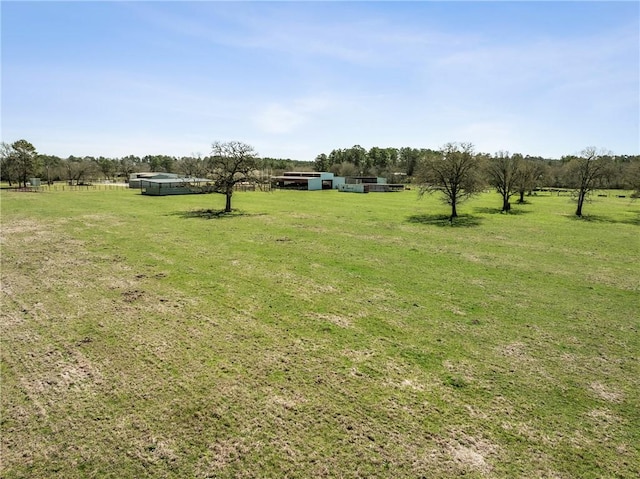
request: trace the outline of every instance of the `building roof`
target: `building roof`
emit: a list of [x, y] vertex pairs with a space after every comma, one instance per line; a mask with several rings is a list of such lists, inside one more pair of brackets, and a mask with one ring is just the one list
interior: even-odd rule
[[272, 178], [273, 180], [277, 180], [295, 182], [301, 182], [299, 183], [307, 182], [310, 180], [319, 180], [322, 178], [318, 177], [288, 176], [273, 176]]
[[135, 172], [130, 174], [130, 179], [145, 179], [149, 178], [150, 179], [159, 177], [170, 178], [179, 178], [178, 174], [174, 173], [162, 172]]
[[316, 177], [326, 172], [306, 171], [288, 171], [283, 173], [284, 176], [295, 176], [312, 177]]
[[204, 178], [153, 178], [147, 179], [141, 178], [141, 181], [146, 183], [161, 184], [191, 183], [198, 183], [209, 182], [213, 183], [215, 180]]

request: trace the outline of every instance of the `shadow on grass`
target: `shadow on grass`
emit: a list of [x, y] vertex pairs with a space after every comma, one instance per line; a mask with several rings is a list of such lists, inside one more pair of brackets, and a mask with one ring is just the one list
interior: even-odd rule
[[408, 217], [408, 222], [413, 223], [443, 227], [473, 227], [478, 226], [482, 223], [479, 217], [471, 215], [461, 215], [451, 221], [448, 215], [433, 215], [423, 214], [421, 215], [413, 215]]
[[486, 214], [497, 214], [516, 215], [520, 215], [530, 213], [530, 211], [526, 210], [517, 209], [512, 206], [512, 207], [508, 213], [503, 212], [500, 208], [479, 207], [475, 207], [474, 210], [475, 213]]
[[620, 219], [613, 218], [601, 215], [584, 215], [580, 217], [575, 215], [565, 215], [569, 220], [587, 222], [597, 223], [620, 224], [627, 224], [636, 226], [640, 226], [640, 212], [636, 211], [628, 211], [634, 215], [630, 218]]
[[202, 209], [200, 210], [181, 211], [170, 214], [172, 215], [181, 217], [185, 219], [195, 218], [206, 219], [213, 219], [234, 218], [238, 217], [261, 216], [266, 214], [264, 213], [255, 213], [251, 214], [243, 212], [239, 210], [233, 210], [230, 212], [226, 212], [223, 210]]
[[627, 224], [635, 225], [636, 226], [640, 226], [640, 211], [631, 211], [629, 212], [635, 215], [635, 216], [627, 220], [622, 221], [622, 223]]

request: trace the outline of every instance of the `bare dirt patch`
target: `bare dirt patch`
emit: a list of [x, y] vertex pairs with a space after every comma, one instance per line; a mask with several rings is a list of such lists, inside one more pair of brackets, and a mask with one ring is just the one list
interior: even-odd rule
[[122, 292], [122, 296], [124, 301], [130, 303], [132, 303], [144, 297], [145, 293], [145, 292], [140, 290], [134, 289], [130, 290], [127, 290]]
[[48, 391], [59, 392], [71, 388], [82, 388], [89, 387], [93, 384], [100, 384], [102, 380], [102, 374], [80, 351], [70, 350], [63, 351], [59, 350], [49, 350], [38, 357], [34, 357], [28, 362], [29, 378], [23, 378], [23, 384], [29, 394], [39, 395]]
[[499, 449], [497, 445], [493, 444], [486, 439], [474, 437], [463, 433], [457, 433], [455, 438], [450, 439], [445, 445], [447, 451], [453, 461], [464, 469], [472, 471], [477, 471], [483, 474], [489, 474], [492, 470], [491, 458], [497, 454]]
[[321, 313], [309, 313], [307, 316], [313, 319], [315, 319], [329, 322], [343, 328], [348, 328], [352, 326], [352, 322], [350, 318], [343, 316], [335, 314]]
[[501, 452], [500, 447], [484, 438], [471, 435], [459, 430], [453, 430], [445, 437], [439, 437], [435, 439], [435, 448], [425, 451], [422, 461], [429, 471], [434, 471], [434, 463], [443, 473], [427, 477], [458, 477], [470, 474], [474, 477], [491, 477], [494, 468], [493, 463], [498, 460]]
[[608, 402], [619, 403], [624, 399], [624, 395], [622, 392], [618, 391], [611, 387], [606, 386], [599, 382], [594, 382], [589, 385], [590, 391], [597, 397]]
[[600, 427], [607, 427], [616, 424], [620, 422], [620, 418], [611, 411], [607, 409], [592, 409], [587, 415], [590, 419]]
[[289, 271], [282, 271], [278, 272], [269, 272], [270, 277], [274, 278], [276, 283], [283, 285], [290, 291], [295, 294], [300, 298], [306, 300], [324, 294], [331, 294], [340, 293], [339, 289], [329, 284], [318, 282], [307, 276], [301, 276]]
[[300, 394], [290, 394], [286, 395], [281, 393], [282, 394], [274, 394], [270, 396], [269, 401], [270, 403], [283, 408], [287, 410], [296, 409], [300, 405], [306, 401]]
[[251, 447], [247, 445], [243, 438], [229, 438], [218, 440], [210, 445], [208, 450], [202, 458], [196, 468], [198, 473], [196, 477], [211, 478], [218, 477], [217, 472], [226, 468], [235, 462], [241, 461], [242, 457], [251, 451]]
[[2, 228], [0, 231], [0, 237], [3, 241], [7, 240], [9, 236], [22, 236], [37, 239], [50, 234], [50, 231], [43, 225], [35, 221], [26, 219], [21, 219], [9, 223], [3, 222]]
[[360, 362], [368, 360], [375, 356], [375, 352], [372, 350], [356, 350], [348, 349], [350, 350], [345, 350], [341, 353], [356, 362]]
[[403, 389], [407, 388], [411, 389], [415, 391], [423, 391], [425, 390], [425, 386], [418, 381], [414, 379], [404, 378], [398, 385], [399, 388]]
[[507, 357], [513, 360], [517, 360], [519, 362], [530, 362], [534, 360], [527, 351], [527, 347], [524, 343], [520, 342], [513, 342], [502, 347], [498, 349], [498, 353], [503, 356]]
[[473, 469], [478, 469], [486, 471], [490, 470], [484, 456], [472, 448], [459, 444], [450, 446], [450, 452], [456, 462], [458, 462]]

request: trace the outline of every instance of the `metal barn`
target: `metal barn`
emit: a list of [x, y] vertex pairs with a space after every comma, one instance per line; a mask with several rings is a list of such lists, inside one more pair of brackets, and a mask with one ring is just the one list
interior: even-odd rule
[[333, 173], [327, 172], [286, 172], [279, 176], [272, 177], [272, 185], [277, 188], [284, 189], [291, 189], [315, 191], [315, 190], [338, 189], [339, 185], [345, 184], [345, 177], [336, 177]]
[[141, 180], [166, 179], [177, 179], [178, 175], [173, 173], [155, 172], [140, 172], [136, 173], [132, 173], [129, 178], [129, 188], [141, 188]]
[[141, 179], [140, 182], [141, 193], [145, 195], [160, 196], [210, 193], [214, 192], [213, 180], [204, 178], [158, 178], [154, 179]]
[[354, 177], [347, 177], [345, 184], [340, 185], [338, 189], [342, 192], [367, 193], [372, 192], [391, 192], [404, 190], [404, 184], [391, 184], [387, 183], [387, 179], [382, 177], [368, 176], [356, 176]]

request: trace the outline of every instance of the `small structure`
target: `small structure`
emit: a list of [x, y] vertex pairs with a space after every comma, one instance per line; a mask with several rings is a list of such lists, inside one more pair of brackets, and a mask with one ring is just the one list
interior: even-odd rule
[[346, 177], [345, 182], [351, 184], [387, 184], [387, 179], [383, 177], [369, 176], [349, 176], [351, 177]]
[[339, 186], [338, 190], [342, 192], [366, 193], [373, 192], [392, 192], [404, 190], [404, 184], [388, 184], [386, 178], [381, 177], [365, 176], [358, 176], [356, 177], [347, 177], [345, 183]]
[[179, 178], [163, 178], [139, 179], [140, 185], [141, 193], [145, 195], [160, 196], [173, 195], [196, 194], [211, 193], [215, 192], [215, 188], [213, 180], [204, 178]]
[[141, 172], [137, 173], [132, 173], [129, 178], [129, 188], [141, 188], [141, 180], [160, 179], [174, 179], [178, 178], [178, 175], [173, 173], [155, 172]]
[[309, 190], [310, 191], [315, 190], [338, 189], [339, 185], [345, 184], [345, 177], [336, 177], [333, 173], [327, 172], [285, 172], [280, 176], [273, 176], [271, 179], [272, 186], [275, 188], [284, 189]]
[[388, 184], [362, 183], [360, 184], [345, 184], [339, 185], [338, 191], [343, 192], [367, 193], [374, 192], [395, 192], [404, 190], [404, 184]]

